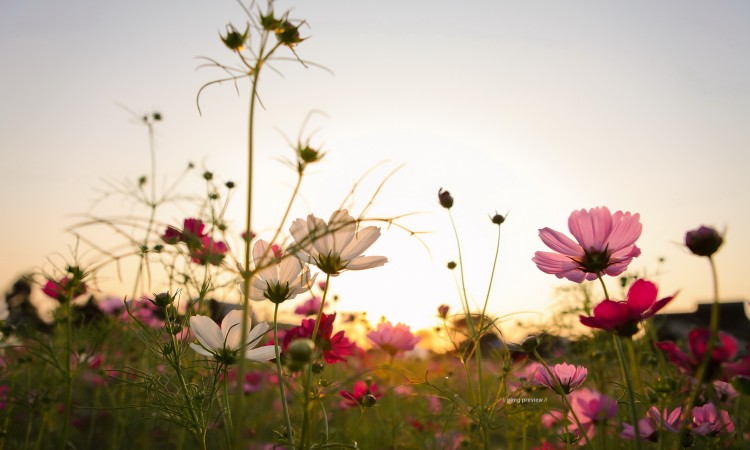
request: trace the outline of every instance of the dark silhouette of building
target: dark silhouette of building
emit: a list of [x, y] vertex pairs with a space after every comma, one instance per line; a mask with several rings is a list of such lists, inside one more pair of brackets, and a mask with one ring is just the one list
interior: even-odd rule
[[[697, 327], [709, 327], [712, 307], [712, 303], [699, 303], [695, 312], [685, 313], [673, 313], [659, 314], [653, 319], [657, 330], [657, 336], [659, 340], [685, 341], [690, 330]], [[723, 302], [719, 304], [719, 326], [720, 330], [730, 334], [737, 339], [741, 351], [745, 350], [750, 341], [750, 321], [747, 316], [745, 310], [746, 301], [737, 301], [733, 302]]]

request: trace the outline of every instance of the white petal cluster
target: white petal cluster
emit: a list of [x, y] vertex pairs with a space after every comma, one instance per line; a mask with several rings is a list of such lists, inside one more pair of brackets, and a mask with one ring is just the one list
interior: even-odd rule
[[325, 273], [334, 276], [345, 270], [362, 270], [381, 266], [387, 262], [387, 258], [382, 256], [365, 256], [361, 255], [380, 237], [380, 231], [378, 227], [371, 226], [358, 230], [356, 220], [345, 210], [337, 210], [332, 215], [328, 223], [312, 215], [308, 215], [307, 219], [297, 219], [291, 224], [290, 232], [296, 243], [296, 247], [302, 259], [317, 266]]
[[200, 354], [227, 363], [232, 363], [237, 357], [242, 356], [253, 361], [267, 361], [275, 358], [275, 349], [273, 345], [255, 348], [269, 329], [269, 325], [261, 322], [251, 329], [248, 317], [248, 333], [245, 340], [246, 346], [244, 353], [240, 351], [241, 342], [242, 311], [236, 310], [226, 315], [222, 322], [220, 327], [209, 317], [201, 315], [190, 316], [190, 327], [200, 344], [190, 343], [191, 348]]
[[278, 258], [265, 240], [258, 240], [253, 247], [253, 258], [254, 264], [257, 269], [250, 283], [250, 299], [257, 301], [270, 300], [276, 304], [292, 298], [301, 293], [308, 291], [311, 287], [315, 277], [311, 279], [309, 267], [301, 262], [296, 256], [289, 254]]

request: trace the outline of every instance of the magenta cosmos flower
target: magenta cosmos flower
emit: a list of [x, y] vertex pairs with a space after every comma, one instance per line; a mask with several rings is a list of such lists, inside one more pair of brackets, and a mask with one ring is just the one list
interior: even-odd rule
[[383, 394], [378, 392], [377, 384], [360, 380], [355, 382], [353, 388], [352, 392], [344, 391], [343, 390], [339, 393], [342, 398], [339, 406], [343, 408], [364, 407], [372, 407], [376, 403], [377, 399], [381, 398]]
[[613, 332], [628, 337], [636, 333], [640, 322], [653, 316], [674, 298], [674, 296], [666, 297], [657, 301], [658, 288], [654, 283], [639, 279], [630, 287], [625, 301], [604, 300], [595, 307], [593, 311], [594, 315], [590, 317], [579, 315], [581, 323], [586, 326]]
[[[688, 342], [689, 354], [684, 353], [673, 341], [662, 341], [655, 344], [660, 350], [665, 352], [669, 360], [679, 368], [683, 373], [694, 374], [700, 365], [708, 349], [711, 333], [708, 328], [694, 328], [688, 335]], [[720, 331], [712, 353], [710, 363], [707, 368], [706, 379], [713, 379], [720, 378], [723, 371], [726, 376], [728, 372], [733, 373], [728, 368], [729, 361], [734, 360], [738, 352], [738, 342], [730, 335]]]
[[690, 426], [692, 433], [696, 435], [707, 436], [715, 436], [722, 432], [732, 433], [734, 430], [734, 425], [726, 411], [717, 409], [713, 403], [708, 403], [702, 406], [692, 408], [692, 418]]
[[[346, 357], [352, 354], [356, 348], [356, 344], [347, 338], [343, 330], [333, 334], [333, 324], [336, 317], [336, 313], [329, 315], [323, 313], [320, 319], [320, 323], [315, 342], [316, 347], [322, 352], [325, 362], [329, 364], [346, 361]], [[294, 340], [304, 338], [311, 339], [315, 325], [315, 319], [304, 319], [299, 326], [289, 329], [285, 334], [282, 343], [283, 350], [287, 351], [289, 346]]]
[[583, 366], [577, 366], [565, 363], [554, 365], [550, 368], [552, 373], [544, 368], [540, 368], [536, 373], [535, 377], [538, 384], [546, 386], [555, 391], [561, 394], [567, 394], [579, 387], [585, 381], [587, 374], [587, 369]]
[[394, 326], [389, 322], [383, 322], [378, 324], [377, 329], [367, 334], [369, 339], [385, 352], [393, 356], [399, 352], [413, 350], [416, 344], [421, 338], [412, 334], [410, 327], [404, 324], [400, 323]]
[[575, 237], [576, 241], [557, 231], [547, 228], [539, 229], [539, 235], [542, 241], [555, 252], [536, 252], [532, 260], [541, 271], [580, 283], [586, 280], [594, 280], [601, 274], [616, 276], [623, 273], [633, 258], [640, 255], [640, 250], [634, 243], [640, 236], [642, 229], [638, 214], [619, 211], [611, 214], [607, 207], [599, 207], [588, 210], [582, 209], [571, 213], [568, 222], [570, 233]]

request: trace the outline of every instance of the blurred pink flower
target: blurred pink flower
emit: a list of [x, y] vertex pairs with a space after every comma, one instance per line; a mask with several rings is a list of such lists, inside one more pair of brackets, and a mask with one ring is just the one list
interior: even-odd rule
[[110, 315], [114, 315], [120, 313], [125, 307], [125, 303], [123, 299], [119, 297], [107, 297], [98, 303], [99, 309], [105, 314]]
[[615, 332], [622, 336], [631, 336], [636, 333], [640, 322], [653, 316], [674, 298], [674, 296], [666, 297], [657, 301], [658, 290], [656, 284], [640, 279], [630, 287], [625, 301], [604, 300], [593, 309], [593, 316], [589, 317], [581, 315], [579, 319], [582, 324], [589, 327]]
[[10, 390], [9, 386], [5, 385], [0, 385], [0, 410], [5, 409], [7, 404], [8, 396]]
[[313, 296], [297, 307], [294, 312], [299, 315], [306, 316], [311, 316], [316, 315], [320, 307], [321, 303], [321, 297]]
[[[680, 369], [683, 373], [694, 374], [701, 363], [706, 353], [711, 333], [708, 328], [695, 328], [688, 333], [689, 354], [684, 353], [673, 341], [656, 342], [656, 346], [667, 354], [668, 359]], [[712, 353], [710, 362], [708, 366], [707, 379], [720, 378], [722, 369], [731, 374], [730, 366], [728, 362], [736, 357], [738, 350], [738, 343], [732, 336], [719, 330], [718, 338]]]
[[412, 334], [410, 327], [404, 324], [400, 323], [394, 326], [389, 322], [383, 322], [378, 324], [377, 329], [367, 334], [369, 339], [385, 352], [393, 356], [399, 352], [413, 350], [415, 346], [421, 338]]
[[48, 279], [42, 290], [44, 294], [51, 298], [62, 302], [83, 295], [87, 292], [87, 286], [82, 280], [74, 281], [69, 277], [65, 276], [58, 281]]
[[568, 222], [569, 229], [577, 242], [557, 231], [547, 228], [539, 229], [539, 235], [542, 241], [555, 252], [536, 252], [533, 261], [541, 271], [580, 283], [586, 280], [596, 279], [600, 273], [612, 276], [618, 275], [625, 271], [632, 259], [640, 255], [640, 249], [633, 244], [640, 237], [642, 226], [639, 221], [639, 214], [619, 211], [611, 214], [607, 207], [597, 207], [589, 210], [582, 209], [571, 213]]
[[378, 399], [382, 397], [383, 394], [378, 392], [377, 384], [360, 380], [355, 382], [352, 392], [342, 391], [339, 393], [342, 398], [340, 405], [341, 408], [349, 408], [361, 406], [364, 407], [372, 407]]
[[[665, 409], [660, 413], [656, 406], [651, 406], [647, 412], [646, 417], [638, 421], [639, 435], [639, 440], [647, 440], [655, 442], [658, 437], [657, 430], [664, 429], [674, 433], [678, 432], [680, 425], [681, 408], [677, 407], [671, 411]], [[629, 423], [623, 423], [623, 430], [620, 436], [621, 438], [631, 440], [635, 438], [635, 431], [633, 425]]]
[[216, 241], [207, 236], [203, 236], [200, 240], [200, 245], [194, 247], [190, 246], [190, 255], [193, 262], [202, 265], [220, 265], [224, 257], [228, 250], [228, 248], [224, 242]]
[[693, 434], [704, 436], [715, 436], [722, 432], [732, 433], [734, 430], [734, 425], [727, 412], [723, 410], [719, 411], [711, 402], [707, 404], [693, 408], [692, 413], [691, 429]]
[[583, 388], [571, 394], [571, 405], [579, 420], [584, 428], [588, 424], [596, 424], [603, 423], [616, 416], [618, 408], [617, 405], [617, 400], [608, 396], [587, 388]]
[[331, 216], [327, 224], [322, 220], [311, 214], [306, 219], [297, 219], [291, 224], [290, 232], [296, 243], [296, 250], [300, 258], [308, 263], [317, 265], [320, 270], [332, 276], [336, 276], [344, 270], [363, 270], [384, 265], [387, 261], [387, 257], [377, 256], [365, 256], [361, 255], [380, 237], [380, 228], [372, 226], [358, 229], [358, 221], [351, 216], [347, 210], [337, 210]]
[[561, 394], [568, 394], [581, 385], [585, 381], [587, 374], [587, 369], [583, 366], [577, 366], [564, 363], [550, 367], [552, 374], [544, 368], [539, 369], [536, 374], [536, 380], [537, 384], [544, 385]]

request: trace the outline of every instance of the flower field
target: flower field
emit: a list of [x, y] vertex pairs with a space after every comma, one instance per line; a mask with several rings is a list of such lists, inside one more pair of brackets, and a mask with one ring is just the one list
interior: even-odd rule
[[[540, 228], [538, 249], [521, 262], [568, 283], [569, 307], [544, 326], [521, 323], [524, 339], [507, 338], [500, 318], [488, 308], [501, 252], [501, 232], [513, 216], [495, 213], [486, 221], [488, 233], [497, 233], [495, 257], [482, 295], [467, 286], [462, 236], [453, 214], [462, 195], [435, 185], [434, 208], [454, 232], [456, 260], [446, 263], [446, 276], [455, 278], [458, 308], [435, 302], [435, 329], [421, 330], [384, 318], [374, 324], [366, 315], [339, 308], [337, 282], [355, 271], [378, 271], [393, 256], [378, 254], [375, 244], [397, 231], [419, 240], [420, 232], [405, 226], [405, 216], [378, 217], [369, 213], [389, 175], [363, 204], [349, 194], [338, 209], [292, 217], [305, 178], [320, 161], [337, 156], [300, 137], [290, 154], [280, 156], [297, 179], [275, 230], [256, 230], [254, 219], [266, 213], [253, 209], [254, 175], [263, 165], [253, 166], [255, 118], [263, 112], [258, 83], [279, 59], [312, 66], [303, 56], [305, 20], [277, 11], [273, 1], [243, 6], [245, 26], [228, 25], [221, 37], [229, 63], [210, 57], [201, 60], [221, 75], [199, 89], [198, 97], [226, 83], [249, 92], [246, 193], [207, 170], [199, 172], [191, 163], [178, 181], [158, 190], [154, 131], [164, 119], [158, 111], [138, 117], [150, 136], [151, 174], [117, 188], [139, 211], [117, 216], [91, 215], [75, 229], [76, 241], [63, 263], [20, 278], [6, 293], [0, 316], [0, 449], [422, 449], [750, 449], [750, 349], [720, 326], [719, 278], [714, 256], [726, 246], [724, 234], [706, 225], [685, 232], [685, 258], [704, 258], [714, 296], [709, 326], [686, 329], [683, 342], [659, 339], [659, 315], [680, 293], [659, 291], [658, 280], [628, 268], [643, 253], [637, 244], [644, 228], [639, 213], [594, 205], [570, 212], [567, 231]], [[119, 291], [105, 294], [98, 287], [102, 272], [124, 268]], [[38, 293], [54, 304], [51, 321], [42, 317], [30, 299]], [[228, 223], [228, 202], [241, 202], [245, 214], [243, 223]], [[104, 228], [123, 243], [114, 245], [86, 235], [94, 227]], [[192, 179], [201, 186], [200, 196], [179, 190]]]

